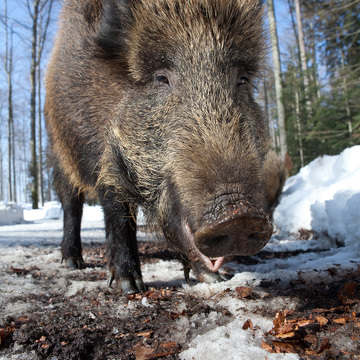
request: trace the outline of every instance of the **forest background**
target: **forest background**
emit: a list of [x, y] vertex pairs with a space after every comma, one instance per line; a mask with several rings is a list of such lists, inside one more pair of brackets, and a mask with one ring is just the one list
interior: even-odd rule
[[[319, 156], [337, 154], [346, 148], [360, 143], [360, 0], [267, 0], [268, 14], [266, 26], [269, 31], [269, 64], [257, 88], [257, 97], [264, 110], [269, 125], [272, 138], [272, 146], [283, 160], [292, 164], [290, 174], [295, 174], [302, 167]], [[45, 94], [43, 83], [44, 75], [56, 32], [58, 16], [61, 8], [61, 0], [0, 0], [0, 200], [22, 203], [32, 202], [33, 209], [55, 198], [51, 185], [51, 172], [46, 163], [47, 139], [45, 129], [43, 109]]]

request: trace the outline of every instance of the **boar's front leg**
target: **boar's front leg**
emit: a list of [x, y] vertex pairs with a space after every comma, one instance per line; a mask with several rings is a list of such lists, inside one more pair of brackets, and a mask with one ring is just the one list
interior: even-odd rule
[[63, 220], [63, 239], [61, 245], [62, 261], [65, 261], [67, 267], [71, 269], [80, 269], [84, 267], [84, 261], [82, 255], [82, 250], [80, 233], [84, 199], [84, 194], [79, 189], [72, 187], [67, 178], [57, 166], [54, 166], [54, 183], [62, 205], [64, 213]]
[[128, 203], [119, 201], [111, 192], [107, 192], [99, 196], [104, 211], [106, 234], [108, 245], [108, 252], [110, 276], [108, 283], [109, 287], [115, 279], [120, 290], [124, 293], [144, 292], [145, 288], [142, 278], [136, 236], [136, 222], [130, 211]]

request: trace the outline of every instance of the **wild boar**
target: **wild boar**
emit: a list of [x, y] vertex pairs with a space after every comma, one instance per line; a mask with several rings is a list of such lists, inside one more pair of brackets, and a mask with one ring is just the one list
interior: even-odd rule
[[46, 117], [50, 154], [56, 188], [64, 210], [64, 234], [61, 247], [63, 259], [70, 268], [81, 268], [83, 264], [80, 231], [84, 195], [88, 190], [96, 193], [104, 211], [110, 273], [109, 285], [114, 279], [122, 292], [144, 291], [136, 239], [136, 209], [141, 204], [149, 220], [160, 226], [168, 242], [181, 253], [186, 274], [190, 266], [200, 281], [211, 282], [221, 280], [218, 270], [228, 255], [252, 255], [261, 250], [271, 237], [272, 227], [265, 191], [264, 164], [269, 148], [268, 126], [260, 108], [254, 99], [254, 88], [264, 66], [266, 40], [263, 27], [264, 5], [258, 0], [67, 0], [63, 8], [60, 27], [46, 77]]

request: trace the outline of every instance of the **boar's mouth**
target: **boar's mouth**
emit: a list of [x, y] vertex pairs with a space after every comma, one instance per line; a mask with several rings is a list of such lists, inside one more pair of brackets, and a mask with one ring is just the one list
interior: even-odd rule
[[200, 252], [196, 245], [194, 240], [194, 236], [187, 222], [184, 221], [182, 222], [183, 226], [183, 230], [186, 238], [190, 246], [189, 247], [190, 257], [193, 259], [197, 259], [202, 260], [202, 261], [210, 271], [214, 272], [218, 271], [223, 264], [225, 260], [224, 256], [219, 257], [211, 258]]
[[183, 221], [183, 230], [189, 244], [193, 256], [201, 259], [209, 270], [215, 272], [221, 267], [225, 260], [225, 257], [235, 255], [249, 256], [258, 253], [267, 243], [272, 235], [273, 229], [269, 216], [265, 214], [260, 210], [256, 210], [245, 202], [240, 202], [221, 208], [221, 214], [217, 213], [215, 217], [205, 220], [201, 226], [196, 230], [192, 232], [188, 222]]

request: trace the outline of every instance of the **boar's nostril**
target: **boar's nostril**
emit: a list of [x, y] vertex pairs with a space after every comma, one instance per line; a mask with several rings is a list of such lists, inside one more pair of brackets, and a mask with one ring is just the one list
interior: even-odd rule
[[256, 239], [261, 238], [264, 236], [258, 233], [252, 233], [248, 236], [249, 240], [258, 240]]

